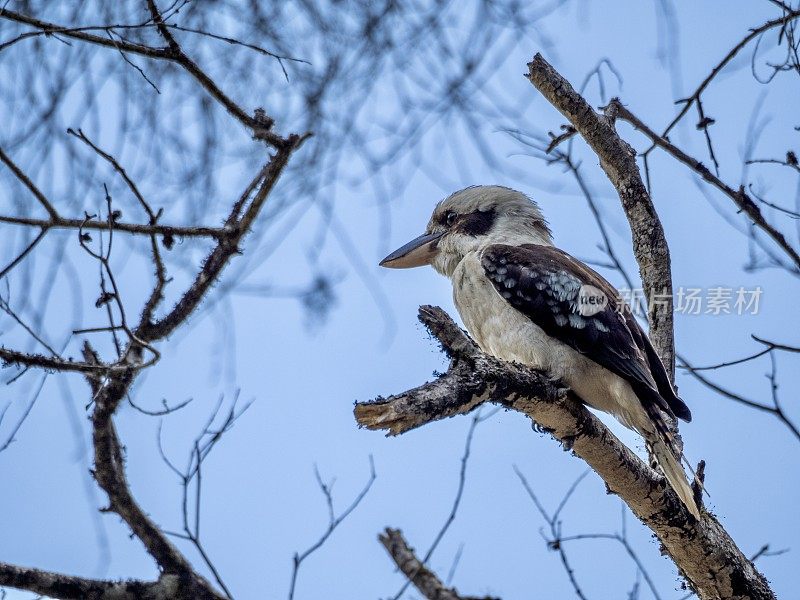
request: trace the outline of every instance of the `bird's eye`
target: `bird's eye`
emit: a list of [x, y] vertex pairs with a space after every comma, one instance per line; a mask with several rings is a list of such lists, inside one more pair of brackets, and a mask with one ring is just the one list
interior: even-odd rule
[[446, 218], [446, 222], [447, 226], [452, 226], [455, 221], [457, 214], [456, 213], [451, 211], [447, 213]]

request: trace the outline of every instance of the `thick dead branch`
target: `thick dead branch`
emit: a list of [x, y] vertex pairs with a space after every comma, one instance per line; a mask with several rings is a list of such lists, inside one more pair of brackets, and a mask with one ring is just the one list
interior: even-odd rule
[[426, 567], [417, 557], [413, 549], [409, 546], [400, 530], [388, 528], [379, 536], [379, 540], [399, 569], [416, 587], [423, 596], [430, 600], [498, 600], [487, 596], [482, 598], [461, 596], [456, 589], [447, 587], [436, 574]]
[[[158, 581], [148, 582], [132, 580], [118, 581], [96, 580], [0, 563], [0, 585], [28, 590], [41, 595], [64, 600], [168, 600], [185, 597], [178, 595], [180, 589], [178, 576], [165, 574]], [[197, 596], [197, 598], [206, 598], [209, 596]]]
[[128, 370], [128, 366], [93, 364], [39, 354], [30, 354], [10, 349], [0, 346], [0, 362], [5, 365], [14, 365], [40, 368], [48, 371], [69, 372], [89, 374], [94, 374]]
[[125, 473], [122, 447], [112, 419], [114, 413], [120, 401], [128, 393], [134, 374], [133, 370], [126, 376], [112, 378], [110, 382], [100, 388], [95, 399], [96, 408], [92, 415], [95, 458], [93, 475], [100, 486], [109, 496], [109, 511], [113, 511], [123, 519], [165, 573], [179, 575], [183, 591], [201, 594], [197, 597], [221, 598], [207, 581], [194, 571], [187, 559], [174, 547], [161, 530], [140, 507], [133, 496]]
[[656, 534], [668, 554], [702, 600], [726, 599], [774, 600], [774, 596], [766, 580], [740, 550], [714, 516], [706, 512], [701, 522], [696, 522], [663, 479], [615, 437], [608, 428], [562, 387], [543, 374], [517, 364], [506, 363], [481, 353], [444, 311], [435, 307], [422, 307], [419, 318], [439, 341], [453, 360], [447, 374], [434, 381], [401, 394], [355, 405], [355, 415], [359, 424], [371, 429], [384, 429], [392, 436], [452, 415], [467, 413], [483, 402], [490, 401], [525, 414], [587, 463], [605, 482], [609, 490], [622, 498], [640, 520]]
[[675, 360], [674, 355], [672, 291], [671, 264], [669, 250], [663, 228], [647, 189], [641, 177], [633, 148], [618, 135], [614, 127], [613, 115], [605, 116], [595, 111], [586, 101], [538, 52], [529, 64], [529, 80], [548, 101], [563, 114], [599, 157], [601, 166], [618, 193], [631, 228], [633, 248], [648, 301], [648, 318], [650, 329], [650, 338], [668, 371], [674, 377]]

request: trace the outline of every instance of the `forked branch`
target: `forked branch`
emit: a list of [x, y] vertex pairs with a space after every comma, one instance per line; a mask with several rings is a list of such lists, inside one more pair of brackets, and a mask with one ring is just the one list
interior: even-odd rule
[[702, 600], [723, 599], [775, 600], [766, 580], [742, 552], [714, 516], [706, 512], [700, 522], [696, 522], [663, 479], [620, 441], [598, 418], [593, 415], [567, 390], [549, 379], [547, 375], [516, 364], [506, 363], [482, 353], [441, 308], [426, 306], [420, 309], [420, 320], [439, 341], [452, 361], [447, 373], [434, 381], [400, 394], [355, 405], [355, 416], [359, 425], [397, 435], [440, 419], [469, 412], [484, 402], [492, 402], [524, 414], [586, 462], [605, 482], [610, 491], [620, 496], [633, 512], [660, 539], [664, 549]]
[[612, 118], [596, 112], [588, 103], [538, 52], [529, 64], [529, 80], [546, 99], [569, 120], [570, 124], [584, 139], [600, 159], [600, 164], [618, 193], [632, 233], [633, 250], [639, 266], [640, 274], [648, 303], [649, 336], [668, 371], [674, 376], [675, 359], [674, 352], [671, 261], [666, 236], [650, 196], [640, 174], [634, 149], [617, 134]]

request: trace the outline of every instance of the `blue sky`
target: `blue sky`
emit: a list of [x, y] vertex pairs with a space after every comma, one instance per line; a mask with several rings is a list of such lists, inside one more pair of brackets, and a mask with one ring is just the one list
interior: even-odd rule
[[[488, 150], [503, 166], [525, 172], [524, 182], [489, 168], [460, 129], [441, 124], [425, 135], [428, 166], [454, 187], [441, 186], [420, 170], [404, 169], [405, 186], [391, 201], [391, 231], [383, 235], [376, 226], [384, 209], [371, 186], [336, 185], [335, 226], [352, 241], [367, 277], [386, 299], [379, 304], [360, 277], [341, 235], [328, 235], [318, 264], [342, 275], [328, 322], [310, 330], [298, 302], [233, 293], [197, 317], [163, 347], [164, 358], [135, 389], [136, 400], [149, 406], [195, 398], [187, 408], [163, 421], [165, 451], [181, 463], [218, 396], [255, 402], [204, 465], [203, 542], [236, 597], [279, 598], [288, 594], [292, 554], [313, 544], [327, 525], [326, 505], [314, 478], [314, 464], [333, 485], [336, 506], [343, 509], [366, 482], [372, 455], [378, 478], [360, 506], [301, 568], [296, 598], [386, 598], [403, 583], [376, 539], [385, 526], [400, 527], [416, 548], [425, 550], [451, 510], [469, 418], [454, 418], [393, 439], [355, 428], [352, 402], [406, 390], [446, 368], [446, 361], [415, 319], [418, 304], [439, 304], [455, 316], [448, 282], [429, 269], [386, 273], [376, 266], [385, 253], [421, 232], [435, 203], [458, 187], [480, 183], [512, 184], [538, 200], [549, 219], [558, 245], [581, 258], [603, 259], [591, 214], [569, 175], [532, 157], [495, 125], [484, 127]], [[99, 517], [110, 548], [106, 561], [97, 535], [97, 509], [104, 501], [88, 478], [86, 386], [76, 377], [49, 376], [39, 400], [15, 443], [0, 455], [0, 560], [96, 577], [155, 577], [154, 563], [114, 516]], [[544, 524], [512, 470], [517, 466], [551, 510], [585, 466], [515, 413], [499, 412], [476, 429], [458, 517], [432, 558], [431, 566], [444, 577], [462, 547], [453, 582], [464, 594], [491, 593], [505, 598], [570, 597], [572, 591], [556, 554], [548, 551], [539, 533]], [[578, 84], [601, 58], [608, 57], [624, 78], [620, 88], [609, 78], [608, 88], [645, 121], [660, 129], [676, 111], [672, 101], [690, 91], [748, 29], [778, 15], [770, 2], [733, 1], [680, 3], [677, 71], [667, 69], [658, 56], [658, 12], [652, 2], [571, 3], [542, 24], [553, 45], [546, 57], [569, 79]], [[678, 385], [695, 418], [682, 430], [690, 460], [707, 460], [709, 505], [747, 555], [767, 544], [791, 552], [758, 561], [779, 596], [786, 597], [800, 584], [797, 565], [799, 442], [772, 417], [726, 401], [679, 372]], [[653, 195], [670, 243], [675, 287], [763, 288], [759, 315], [676, 315], [677, 349], [700, 365], [739, 357], [758, 349], [749, 334], [796, 345], [798, 280], [777, 269], [746, 272], [747, 240], [719, 214], [743, 223], [727, 199], [713, 192], [707, 200], [691, 175], [660, 153], [653, 158]], [[724, 180], [739, 185], [748, 124], [755, 105], [766, 122], [754, 154], [777, 158], [796, 142], [798, 79], [785, 74], [766, 87], [752, 82], [748, 52], [724, 72], [705, 97]], [[130, 484], [143, 507], [166, 529], [180, 528], [179, 482], [160, 460], [155, 443], [158, 421], [127, 409], [116, 420], [127, 449]], [[637, 577], [634, 563], [612, 542], [587, 540], [568, 547], [583, 588], [591, 598], [623, 598]], [[521, 75], [538, 46], [533, 42], [516, 46], [490, 81], [510, 98], [531, 101], [520, 129], [556, 130], [563, 120]], [[563, 514], [565, 534], [620, 531], [621, 505], [594, 474], [588, 475]], [[323, 215], [312, 210], [303, 217], [273, 256], [253, 269], [246, 282], [295, 283], [305, 281], [308, 249]], [[576, 152], [600, 201], [618, 253], [635, 275], [626, 219], [595, 158], [576, 140]], [[627, 532], [665, 600], [682, 597], [676, 572], [649, 532], [628, 514]], [[715, 374], [721, 383], [768, 404], [768, 361], [764, 360]], [[793, 205], [796, 183], [774, 169], [752, 166], [755, 181], [787, 207]], [[779, 356], [782, 398], [791, 416], [800, 421], [796, 400], [800, 382], [789, 356]], [[28, 375], [16, 385], [0, 389], [0, 407], [10, 402], [9, 417], [19, 415], [40, 379]], [[125, 269], [124, 287], [132, 303], [149, 280], [149, 272], [134, 252], [117, 266]], [[689, 117], [672, 139], [705, 160], [705, 144]], [[445, 133], [463, 150], [458, 160], [435, 152], [435, 139]], [[222, 184], [236, 190], [244, 176], [231, 166], [220, 173]], [[647, 146], [630, 128], [620, 124], [620, 132], [640, 150]], [[639, 439], [610, 422], [624, 441], [641, 452]], [[770, 214], [796, 244], [794, 223]], [[55, 236], [38, 258], [43, 264], [62, 239]], [[594, 105], [602, 103], [596, 86], [587, 91]], [[84, 291], [90, 319], [94, 289]], [[623, 285], [616, 273], [602, 271], [615, 285]], [[67, 294], [62, 281], [52, 302]], [[54, 310], [46, 322], [65, 318]]]

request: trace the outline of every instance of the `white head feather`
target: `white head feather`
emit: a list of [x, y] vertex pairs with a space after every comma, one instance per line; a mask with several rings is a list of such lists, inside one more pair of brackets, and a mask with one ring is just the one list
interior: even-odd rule
[[526, 244], [552, 245], [552, 236], [547, 223], [537, 203], [518, 191], [502, 186], [470, 186], [452, 194], [436, 206], [425, 233], [445, 232], [437, 243], [438, 253], [431, 265], [438, 271], [449, 277], [463, 257], [470, 252], [477, 251], [491, 244], [521, 245]]

